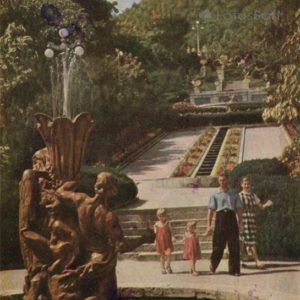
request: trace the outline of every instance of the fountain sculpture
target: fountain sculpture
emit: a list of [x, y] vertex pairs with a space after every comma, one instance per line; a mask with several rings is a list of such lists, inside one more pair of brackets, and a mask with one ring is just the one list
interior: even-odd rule
[[[25, 279], [24, 294], [24, 300], [44, 300], [49, 299], [74, 300], [117, 299], [116, 273], [117, 253], [129, 250], [145, 242], [153, 242], [153, 233], [135, 240], [125, 241], [116, 214], [110, 210], [107, 204], [109, 199], [117, 194], [117, 180], [112, 174], [104, 172], [97, 176], [93, 197], [77, 191], [77, 181], [84, 155], [86, 144], [90, 133], [94, 126], [94, 122], [88, 113], [82, 113], [71, 120], [71, 102], [68, 91], [70, 87], [70, 78], [65, 78], [63, 82], [64, 86], [64, 100], [60, 109], [56, 98], [54, 105], [53, 118], [41, 113], [36, 115], [38, 130], [42, 136], [46, 147], [36, 152], [33, 157], [33, 168], [24, 172], [20, 184], [20, 201], [19, 226], [21, 250], [26, 269], [28, 273]], [[59, 47], [49, 43], [52, 48], [62, 51], [61, 55], [64, 61], [64, 76], [71, 76], [70, 70], [77, 59], [69, 59], [72, 51], [76, 55], [83, 55], [83, 48], [78, 44], [69, 47], [65, 39], [68, 34], [67, 29], [58, 31], [63, 41]], [[45, 56], [52, 57], [54, 53], [49, 47], [45, 52]]]

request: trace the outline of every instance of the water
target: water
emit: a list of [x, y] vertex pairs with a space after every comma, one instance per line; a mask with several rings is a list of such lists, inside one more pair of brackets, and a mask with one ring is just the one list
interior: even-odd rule
[[52, 111], [53, 118], [65, 116], [71, 119], [75, 110], [74, 108], [75, 104], [73, 100], [75, 100], [74, 97], [77, 93], [73, 93], [72, 91], [75, 87], [73, 85], [73, 80], [77, 73], [80, 61], [80, 60], [70, 49], [66, 49], [66, 50], [58, 55], [55, 59], [54, 64], [50, 68], [51, 91]]

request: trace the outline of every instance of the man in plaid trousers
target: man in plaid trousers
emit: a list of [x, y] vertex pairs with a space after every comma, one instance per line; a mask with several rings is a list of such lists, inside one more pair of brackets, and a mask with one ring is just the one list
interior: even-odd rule
[[218, 176], [219, 190], [211, 196], [208, 206], [208, 212], [207, 229], [203, 236], [206, 236], [212, 233], [212, 229], [211, 225], [214, 214], [216, 211], [215, 225], [213, 237], [213, 249], [210, 261], [210, 271], [214, 273], [218, 266], [222, 258], [226, 243], [228, 243], [229, 257], [229, 274], [236, 276], [240, 276], [240, 256], [239, 235], [239, 231], [242, 231], [242, 204], [238, 194], [228, 188], [228, 178], [224, 175]]

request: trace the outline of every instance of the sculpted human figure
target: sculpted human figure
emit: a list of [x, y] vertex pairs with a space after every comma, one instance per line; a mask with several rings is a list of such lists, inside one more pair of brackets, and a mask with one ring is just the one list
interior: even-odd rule
[[[34, 154], [33, 159], [33, 169], [24, 171], [20, 184], [20, 238], [22, 254], [28, 273], [26, 280], [24, 292], [25, 293], [24, 300], [47, 299], [80, 299], [79, 286], [72, 288], [65, 282], [72, 280], [74, 283], [74, 274], [68, 270], [73, 264], [79, 253], [79, 237], [77, 227], [77, 215], [70, 208], [66, 208], [59, 198], [55, 191], [55, 187], [57, 182], [52, 179], [50, 175], [51, 166], [48, 153], [46, 149], [41, 149]], [[50, 289], [50, 285], [58, 279], [63, 271], [63, 280], [59, 280], [60, 284], [55, 286], [55, 289]], [[60, 290], [59, 296], [54, 290]]]
[[106, 172], [100, 173], [97, 177], [94, 196], [90, 196], [84, 193], [76, 192], [77, 182], [57, 180], [51, 173], [51, 165], [46, 148], [35, 153], [33, 160], [33, 169], [25, 171], [20, 183], [20, 218], [19, 223], [21, 250], [28, 274], [25, 279], [24, 300], [42, 300], [46, 299], [59, 300], [91, 300], [95, 299], [108, 300], [117, 299], [117, 288], [116, 273], [117, 253], [131, 250], [145, 242], [154, 242], [154, 231], [149, 231], [146, 235], [133, 240], [125, 241], [117, 216], [108, 208], [108, 200], [117, 195], [117, 179], [111, 174]]
[[117, 192], [117, 180], [111, 173], [103, 172], [98, 175], [95, 186], [95, 195], [91, 197], [87, 194], [73, 191], [76, 185], [76, 181], [69, 181], [63, 184], [57, 191], [58, 195], [65, 201], [72, 201], [77, 207], [81, 241], [84, 248], [84, 264], [78, 268], [82, 285], [84, 296], [89, 297], [88, 299], [117, 299], [117, 292], [115, 268], [117, 261], [117, 252], [123, 239], [123, 234], [116, 215], [109, 209], [107, 205], [109, 198], [116, 196]]

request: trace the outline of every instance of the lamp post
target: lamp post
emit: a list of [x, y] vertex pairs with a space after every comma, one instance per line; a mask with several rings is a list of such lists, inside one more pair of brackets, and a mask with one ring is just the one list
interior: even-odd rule
[[[82, 46], [80, 41], [78, 40], [72, 43], [68, 43], [67, 39], [70, 35], [70, 34], [67, 28], [61, 28], [58, 33], [61, 39], [61, 42], [58, 46], [51, 42], [47, 43], [47, 47], [44, 53], [45, 56], [50, 59], [54, 57], [61, 57], [62, 66], [63, 72], [63, 98], [62, 115], [71, 118], [71, 100], [70, 93], [71, 81], [72, 77], [71, 77], [75, 62], [77, 57], [81, 57], [84, 53], [84, 49]], [[54, 117], [57, 110], [55, 101], [53, 101], [53, 111]]]
[[200, 45], [199, 30], [199, 20], [196, 20], [196, 26], [197, 42], [197, 55], [200, 56]]
[[192, 26], [192, 30], [196, 30], [196, 43], [197, 55], [200, 56], [201, 56], [200, 41], [200, 31], [201, 30], [205, 28], [202, 26], [200, 28], [200, 21], [198, 20], [195, 21], [195, 26]]

